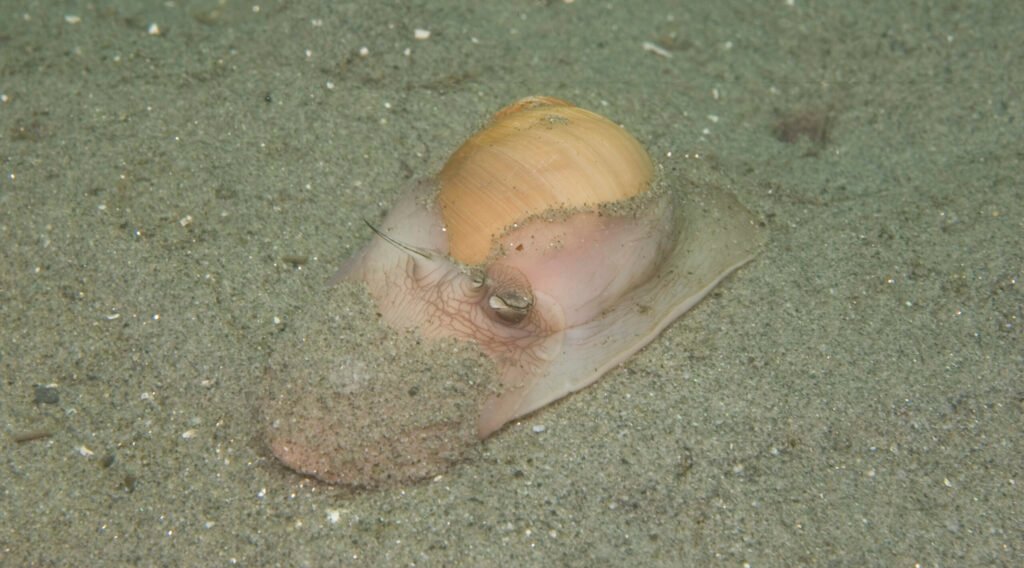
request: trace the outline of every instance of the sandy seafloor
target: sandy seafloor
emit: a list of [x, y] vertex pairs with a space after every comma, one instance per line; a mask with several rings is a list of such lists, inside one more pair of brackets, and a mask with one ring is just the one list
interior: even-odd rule
[[[87, 565], [858, 566], [1018, 566], [1024, 563], [1024, 45], [1024, 2], [627, 2], [623, 1], [379, 2], [63, 2], [7, 0], [0, 10], [0, 565]], [[434, 173], [453, 149], [502, 105], [527, 94], [549, 94], [601, 111], [629, 128], [669, 170], [685, 174], [699, 159], [763, 222], [769, 239], [761, 255], [639, 354], [590, 388], [504, 429], [458, 467], [428, 482], [367, 492], [320, 485], [280, 467], [262, 444], [258, 409], [260, 380], [269, 355], [291, 320], [323, 301], [328, 276], [370, 234], [361, 219], [380, 219], [407, 180]], [[824, 126], [824, 139], [783, 142], [779, 126], [800, 120]], [[671, 58], [642, 48], [644, 41], [659, 45]]]

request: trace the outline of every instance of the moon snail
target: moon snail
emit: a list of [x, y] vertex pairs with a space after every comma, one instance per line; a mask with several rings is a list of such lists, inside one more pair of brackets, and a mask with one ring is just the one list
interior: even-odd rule
[[674, 185], [632, 135], [604, 117], [556, 98], [536, 96], [513, 102], [458, 148], [436, 175], [412, 184], [374, 229], [371, 240], [343, 264], [322, 301], [294, 318], [271, 356], [264, 377], [265, 436], [272, 454], [292, 469], [327, 482], [364, 487], [423, 479], [442, 473], [502, 426], [588, 385], [641, 349], [726, 277], [753, 257], [761, 240], [751, 214], [724, 190]]

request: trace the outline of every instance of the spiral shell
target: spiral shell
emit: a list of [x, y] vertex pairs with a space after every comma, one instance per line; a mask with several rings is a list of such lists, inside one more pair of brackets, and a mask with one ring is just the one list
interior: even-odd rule
[[467, 140], [449, 159], [438, 176], [440, 188], [437, 198], [448, 237], [451, 257], [465, 264], [483, 263], [492, 252], [495, 240], [511, 226], [529, 217], [555, 208], [586, 209], [632, 197], [648, 189], [653, 175], [652, 161], [640, 143], [624, 129], [602, 116], [553, 97], [528, 97], [515, 102], [496, 113], [488, 126]]

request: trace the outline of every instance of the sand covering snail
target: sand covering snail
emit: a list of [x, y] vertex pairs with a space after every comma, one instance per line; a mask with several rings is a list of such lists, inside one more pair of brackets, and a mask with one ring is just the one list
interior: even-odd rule
[[374, 238], [343, 265], [322, 303], [298, 318], [272, 356], [266, 374], [266, 433], [271, 452], [291, 468], [329, 482], [363, 487], [434, 476], [462, 458], [468, 450], [506, 424], [591, 383], [643, 347], [733, 271], [751, 259], [760, 240], [752, 215], [723, 190], [672, 188], [633, 135], [602, 116], [552, 97], [529, 97], [510, 104], [452, 154], [438, 175], [413, 184], [374, 229]]

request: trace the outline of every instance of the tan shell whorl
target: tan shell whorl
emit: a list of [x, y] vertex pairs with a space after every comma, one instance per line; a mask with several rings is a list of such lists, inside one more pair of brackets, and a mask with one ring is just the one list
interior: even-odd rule
[[466, 264], [480, 264], [488, 258], [495, 240], [510, 225], [553, 208], [588, 208], [629, 198], [648, 189], [653, 173], [653, 163], [642, 145], [624, 129], [600, 115], [551, 97], [526, 97], [500, 110], [486, 127], [467, 140], [449, 159], [438, 176], [440, 187], [437, 199], [448, 235], [451, 258]]

